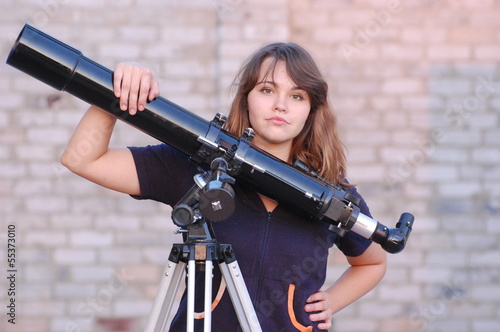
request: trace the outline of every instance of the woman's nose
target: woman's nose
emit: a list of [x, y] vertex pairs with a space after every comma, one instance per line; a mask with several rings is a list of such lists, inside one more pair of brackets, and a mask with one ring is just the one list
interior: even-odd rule
[[273, 109], [277, 111], [284, 112], [286, 112], [287, 108], [286, 104], [286, 100], [284, 96], [280, 96], [278, 95], [275, 100]]

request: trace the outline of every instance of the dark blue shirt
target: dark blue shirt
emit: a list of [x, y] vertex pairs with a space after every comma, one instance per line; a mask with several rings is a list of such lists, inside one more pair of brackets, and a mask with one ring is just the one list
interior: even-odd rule
[[[295, 214], [281, 203], [271, 212], [267, 211], [257, 192], [241, 185], [237, 181], [233, 186], [235, 193], [235, 211], [229, 219], [212, 224], [218, 242], [222, 244], [231, 244], [233, 248], [261, 326], [264, 332], [295, 331], [319, 331], [316, 323], [311, 322], [303, 308], [308, 297], [321, 289], [325, 281], [329, 249], [335, 244], [346, 256], [359, 256], [372, 242], [352, 232], [348, 232], [343, 238], [328, 230], [329, 224]], [[196, 166], [188, 160], [188, 156], [164, 144], [139, 148], [131, 147], [137, 169], [141, 193], [139, 199], [150, 199], [174, 206], [194, 184], [193, 176], [199, 172]], [[218, 304], [212, 312], [212, 332], [221, 331], [225, 332], [242, 331], [227, 290], [225, 290]], [[184, 294], [180, 307], [169, 331], [186, 331], [186, 294]], [[217, 296], [221, 278], [220, 271], [215, 263], [213, 297]], [[203, 293], [197, 294], [196, 311], [203, 311]], [[203, 331], [203, 319], [197, 319], [195, 323], [195, 331]], [[362, 199], [360, 207], [362, 213], [370, 217], [368, 208]], [[361, 198], [354, 188], [349, 188], [349, 192]], [[201, 276], [200, 283], [204, 282]]]

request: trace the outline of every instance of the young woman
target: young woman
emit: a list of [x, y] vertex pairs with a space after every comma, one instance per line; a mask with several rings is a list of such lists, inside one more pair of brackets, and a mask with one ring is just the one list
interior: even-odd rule
[[[308, 219], [296, 214], [288, 207], [238, 183], [234, 184], [236, 211], [229, 219], [212, 225], [219, 243], [232, 244], [263, 331], [316, 331], [330, 329], [333, 315], [371, 290], [383, 277], [386, 267], [386, 256], [381, 247], [350, 231], [342, 238], [328, 230], [328, 224]], [[327, 100], [327, 86], [311, 56], [297, 44], [274, 43], [261, 48], [246, 61], [236, 79], [237, 92], [229, 114], [226, 129], [237, 136], [241, 135], [245, 128], [252, 127], [256, 134], [252, 144], [290, 164], [297, 158], [319, 172], [319, 176], [325, 181], [345, 186], [350, 193], [360, 197], [354, 187], [347, 184], [345, 177], [345, 159], [343, 147], [337, 135], [335, 118]], [[102, 186], [129, 194], [140, 199], [152, 199], [174, 206], [193, 185], [193, 176], [199, 172], [184, 154], [164, 144], [154, 146], [113, 149], [108, 147], [116, 118], [92, 105], [79, 124], [62, 158], [62, 163], [72, 171]], [[137, 65], [121, 64], [115, 69], [114, 80], [115, 94], [120, 101], [121, 109], [133, 115], [145, 109], [146, 103], [159, 95], [158, 83], [148, 70]], [[239, 331], [239, 323], [228, 294], [225, 290], [212, 312], [213, 331]], [[335, 244], [345, 255], [350, 266], [333, 285], [324, 285], [326, 272], [328, 251]], [[186, 306], [184, 297], [170, 331], [184, 331], [186, 324]], [[214, 269], [214, 290], [219, 288], [220, 272]], [[360, 207], [363, 214], [370, 215], [366, 203], [362, 200]], [[202, 329], [203, 323], [201, 317], [194, 325]], [[86, 145], [82, 154], [81, 142], [93, 142]]]

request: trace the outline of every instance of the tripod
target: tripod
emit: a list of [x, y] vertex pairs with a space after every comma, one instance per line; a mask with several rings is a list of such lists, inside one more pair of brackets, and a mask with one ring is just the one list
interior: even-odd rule
[[243, 331], [257, 332], [261, 330], [258, 320], [231, 245], [220, 244], [214, 239], [207, 223], [204, 220], [189, 228], [187, 240], [182, 244], [174, 244], [171, 250], [167, 265], [164, 271], [148, 322], [145, 332], [160, 332], [165, 330], [172, 303], [184, 274], [186, 263], [188, 267], [187, 296], [187, 332], [192, 332], [194, 328], [194, 309], [195, 287], [196, 264], [203, 264], [205, 268], [204, 323], [204, 331], [211, 331], [212, 291], [212, 275], [213, 261], [218, 263]]

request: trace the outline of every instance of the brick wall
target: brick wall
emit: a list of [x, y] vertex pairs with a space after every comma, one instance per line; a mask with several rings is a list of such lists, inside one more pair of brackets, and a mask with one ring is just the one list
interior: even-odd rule
[[[334, 317], [334, 331], [393, 332], [500, 331], [500, 222], [499, 120], [500, 98], [500, 2], [493, 0], [471, 1], [358, 0], [352, 1], [309, 0], [204, 0], [68, 1], [64, 0], [20, 1], [0, 0], [1, 56], [4, 60], [24, 23], [29, 23], [83, 51], [89, 57], [109, 67], [128, 59], [148, 65], [159, 78], [164, 96], [209, 120], [218, 111], [226, 111], [231, 96], [226, 91], [243, 59], [262, 44], [276, 40], [297, 42], [312, 52], [330, 85], [330, 97], [339, 118], [342, 135], [349, 152], [349, 176], [368, 202], [374, 217], [391, 227], [403, 211], [411, 211], [417, 218], [409, 245], [402, 253], [390, 256], [387, 276], [375, 290]], [[125, 195], [111, 192], [74, 176], [59, 164], [60, 155], [87, 105], [66, 93], [61, 93], [2, 63], [0, 69], [0, 260], [2, 268], [0, 281], [1, 331], [137, 331], [143, 328], [172, 242], [180, 241], [170, 220], [170, 209], [153, 202], [136, 201]], [[7, 322], [9, 280], [5, 277], [9, 228], [15, 227], [16, 253], [16, 325]], [[155, 144], [156, 140], [120, 122], [111, 143], [117, 146]], [[328, 281], [333, 282], [346, 266], [343, 258], [334, 250]]]

